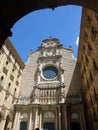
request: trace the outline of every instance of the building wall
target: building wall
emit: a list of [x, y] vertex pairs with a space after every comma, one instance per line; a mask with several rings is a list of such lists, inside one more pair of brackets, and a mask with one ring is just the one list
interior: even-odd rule
[[39, 52], [37, 52], [39, 51], [35, 52], [31, 54], [29, 54], [29, 56], [28, 60], [25, 64], [25, 67], [23, 71], [22, 82], [21, 84], [20, 95], [29, 97], [31, 93], [32, 90], [33, 92], [33, 88], [35, 84], [35, 74], [38, 66], [37, 61], [39, 56]]
[[[35, 77], [36, 79], [36, 72], [38, 69], [38, 60], [40, 56], [40, 50], [36, 50], [38, 51], [33, 52], [30, 54], [29, 55], [28, 60], [25, 65], [25, 67], [23, 73], [21, 86], [20, 95], [23, 96], [30, 96], [31, 93], [30, 93], [33, 89], [34, 85], [35, 87], [36, 82]], [[71, 49], [62, 48], [61, 50], [60, 48], [60, 55], [62, 55], [61, 62], [62, 66], [64, 70], [64, 81], [66, 92], [66, 94], [69, 88], [73, 73], [75, 68], [76, 62], [77, 61], [73, 56], [73, 50]], [[42, 64], [43, 66], [43, 63], [39, 63]], [[59, 61], [58, 62], [59, 64]]]
[[3, 45], [0, 51], [0, 130], [5, 130], [3, 129], [11, 128], [12, 124], [13, 116], [13, 109], [15, 103], [16, 105], [18, 98], [19, 94], [20, 84], [22, 73], [23, 67], [24, 69], [24, 64], [23, 62], [16, 51], [9, 39], [7, 39]]
[[78, 62], [80, 66], [80, 68], [82, 80], [83, 86], [82, 84], [82, 89], [84, 100], [86, 104], [86, 112], [87, 110], [89, 117], [87, 118], [92, 120], [90, 120], [91, 122], [91, 129], [98, 129], [98, 95], [98, 14], [97, 14], [91, 10], [87, 9], [88, 8], [83, 8], [82, 17], [80, 33], [79, 49], [78, 52]]
[[[39, 124], [40, 129], [45, 120], [50, 121], [52, 120], [56, 124], [55, 129], [62, 130], [71, 130], [71, 126], [75, 122], [79, 122], [82, 130], [97, 130], [98, 128], [98, 71], [98, 14], [86, 8], [83, 8], [82, 16], [80, 33], [80, 37], [78, 53], [78, 60], [73, 58], [73, 52], [72, 48], [64, 48], [60, 45], [60, 51], [58, 48], [57, 53], [62, 57], [57, 59], [56, 59], [51, 56], [51, 60], [49, 63], [48, 58], [41, 60], [46, 62], [42, 63], [40, 59], [41, 55], [41, 48], [34, 52], [30, 50], [29, 56], [24, 68], [24, 63], [23, 62], [15, 49], [9, 39], [6, 40], [2, 47], [0, 51], [0, 98], [0, 113], [0, 130], [5, 130], [9, 128], [13, 127], [13, 130], [20, 130], [20, 124], [23, 120], [28, 123], [28, 130], [33, 129]], [[46, 104], [43, 108], [43, 104], [37, 105], [28, 103], [28, 101], [33, 93], [32, 93], [36, 86], [38, 82], [37, 76], [40, 72], [39, 68], [48, 64], [52, 64], [57, 66], [60, 71], [61, 77], [58, 76], [58, 79], [64, 83], [63, 93], [64, 98], [62, 106], [57, 104], [51, 106]], [[17, 104], [18, 96], [23, 97], [27, 100], [26, 104], [19, 102]], [[16, 108], [13, 110], [14, 103]], [[44, 81], [42, 78], [41, 80], [42, 84]], [[82, 98], [80, 93], [82, 89]], [[56, 120], [52, 119], [54, 116]], [[63, 73], [63, 79], [61, 76]], [[83, 97], [83, 102], [81, 103], [82, 99]], [[82, 103], [84, 103], [84, 108], [82, 104]], [[86, 122], [84, 121], [86, 116]], [[43, 119], [43, 122], [40, 120]], [[22, 82], [21, 80], [22, 77]], [[20, 84], [21, 81], [21, 86]], [[13, 121], [14, 118], [14, 123]]]
[[[58, 39], [54, 38], [51, 38], [43, 40], [41, 45], [38, 49], [38, 50], [34, 52], [31, 50], [28, 57], [28, 61], [25, 63], [25, 67], [23, 71], [20, 93], [19, 99], [17, 104], [15, 104], [15, 111], [16, 109], [14, 121], [13, 130], [20, 130], [21, 126], [22, 123], [27, 124], [27, 128], [28, 130], [32, 129], [33, 130], [38, 127], [42, 130], [44, 129], [45, 125], [45, 123], [50, 123], [54, 124], [54, 130], [74, 130], [70, 127], [74, 127], [71, 125], [75, 125], [77, 124], [80, 128], [78, 129], [85, 130], [86, 130], [85, 117], [84, 112], [84, 108], [82, 103], [81, 92], [80, 87], [81, 89], [81, 79], [79, 73], [79, 67], [77, 63], [77, 61], [73, 56], [73, 49], [71, 48], [64, 48]], [[45, 78], [43, 75], [43, 71], [46, 66], [53, 66], [57, 68], [58, 72], [57, 76], [52, 79]]]

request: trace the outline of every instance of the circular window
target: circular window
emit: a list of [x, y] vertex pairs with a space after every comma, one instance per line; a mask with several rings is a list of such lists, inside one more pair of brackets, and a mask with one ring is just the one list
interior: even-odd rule
[[45, 67], [43, 70], [43, 76], [48, 79], [50, 79], [54, 78], [58, 75], [58, 71], [56, 67], [52, 66], [47, 66], [49, 67]]

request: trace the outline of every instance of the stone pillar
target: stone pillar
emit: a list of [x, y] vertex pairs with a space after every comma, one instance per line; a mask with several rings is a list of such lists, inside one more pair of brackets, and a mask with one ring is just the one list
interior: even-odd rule
[[80, 121], [82, 129], [82, 130], [86, 130], [86, 127], [84, 114], [83, 109], [80, 109], [79, 113], [80, 117]]
[[20, 124], [20, 112], [18, 110], [15, 115], [14, 125], [13, 126], [13, 130], [19, 130]]
[[38, 83], [40, 83], [40, 75], [38, 75]]
[[32, 111], [32, 130], [36, 129], [35, 128], [35, 116], [36, 112], [35, 114], [35, 108], [33, 108]]
[[71, 130], [71, 119], [70, 115], [71, 117], [70, 112], [70, 108], [68, 106], [67, 110], [67, 114], [66, 112], [67, 116], [67, 130]]
[[38, 108], [36, 108], [35, 115], [35, 128], [39, 127], [38, 126]]
[[56, 115], [56, 130], [59, 130], [58, 118], [58, 108], [57, 106]]
[[40, 116], [39, 125], [39, 129], [42, 130], [42, 112], [40, 110]]
[[18, 116], [18, 112], [16, 112], [14, 120], [13, 129], [14, 130], [14, 129], [16, 126]]
[[32, 109], [30, 109], [30, 110], [29, 123], [28, 130], [32, 130]]
[[58, 108], [59, 120], [59, 130], [61, 130], [61, 116], [60, 105]]
[[12, 122], [9, 122], [8, 124], [8, 128], [11, 130], [12, 124]]
[[65, 130], [68, 130], [68, 124], [67, 111], [67, 107], [65, 107], [64, 115], [65, 119]]
[[0, 123], [0, 130], [4, 130], [4, 128], [6, 120], [4, 119], [2, 119]]
[[64, 77], [62, 73], [61, 74], [61, 82], [64, 83]]
[[17, 126], [16, 128], [18, 128], [15, 130], [20, 130], [20, 111], [18, 114]]

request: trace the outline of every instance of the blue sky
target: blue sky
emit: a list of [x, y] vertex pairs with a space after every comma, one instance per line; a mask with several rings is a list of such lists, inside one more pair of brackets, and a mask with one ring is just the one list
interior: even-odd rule
[[11, 38], [10, 36], [10, 39], [21, 57], [25, 63], [27, 61], [27, 57], [30, 50], [32, 49], [35, 51], [40, 46], [42, 41], [45, 39], [49, 38], [50, 36], [56, 38], [58, 38], [65, 48], [67, 48], [71, 45], [73, 47], [74, 51], [74, 55], [75, 57], [77, 56], [77, 52], [78, 46], [76, 45], [79, 38], [80, 28], [81, 17], [82, 7], [78, 6], [75, 6], [69, 5], [67, 6], [57, 7], [55, 10], [47, 9], [36, 11], [30, 13], [22, 18], [17, 22], [15, 24], [12, 29], [11, 28], [13, 34]]

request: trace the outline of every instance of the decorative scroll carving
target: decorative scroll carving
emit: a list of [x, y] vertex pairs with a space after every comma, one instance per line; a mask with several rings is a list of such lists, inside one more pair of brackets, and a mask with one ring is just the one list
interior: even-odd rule
[[41, 89], [42, 88], [55, 88], [64, 87], [64, 83], [62, 81], [62, 83], [58, 81], [56, 82], [57, 81], [53, 82], [47, 82], [38, 84], [38, 87], [36, 87]]

